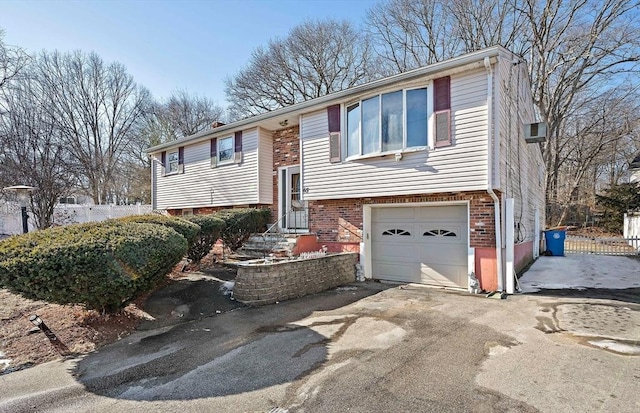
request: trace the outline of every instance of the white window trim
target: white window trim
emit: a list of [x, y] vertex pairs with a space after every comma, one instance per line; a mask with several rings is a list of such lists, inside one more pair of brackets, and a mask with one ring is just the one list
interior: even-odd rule
[[[218, 166], [230, 164], [234, 163], [235, 149], [235, 139], [234, 135], [227, 136], [216, 138], [216, 165]], [[220, 149], [221, 142], [226, 139], [230, 139], [232, 143], [231, 150], [231, 155], [230, 159], [225, 160], [221, 160], [220, 157], [221, 150]]]
[[[174, 175], [178, 174], [180, 169], [179, 164], [179, 149], [174, 150], [176, 151], [167, 151], [166, 155], [166, 159], [165, 176]], [[171, 169], [170, 167], [172, 162], [175, 162], [176, 166], [176, 170], [174, 171], [170, 171]], [[175, 161], [170, 161], [170, 158], [173, 153], [176, 157]]]
[[[344, 136], [346, 137], [342, 141], [341, 150], [343, 154], [347, 155], [343, 160], [343, 162], [380, 157], [391, 155], [416, 152], [428, 150], [433, 148], [434, 139], [433, 135], [435, 128], [433, 125], [433, 81], [429, 81], [426, 85], [423, 85], [395, 90], [389, 90], [354, 100], [341, 105], [341, 130], [345, 131]], [[378, 119], [381, 120], [382, 102], [382, 95], [397, 92], [402, 90], [403, 114], [403, 147], [399, 149], [386, 151], [381, 151], [382, 139], [382, 127], [379, 125], [378, 135], [379, 151], [362, 154], [362, 101], [378, 96], [379, 100], [378, 109]], [[426, 89], [427, 97], [427, 137], [425, 145], [407, 147], [407, 139], [407, 91], [420, 89]], [[359, 154], [348, 156], [348, 142], [349, 138], [348, 127], [348, 108], [357, 104], [360, 109], [360, 116], [358, 130], [360, 135], [358, 143]]]

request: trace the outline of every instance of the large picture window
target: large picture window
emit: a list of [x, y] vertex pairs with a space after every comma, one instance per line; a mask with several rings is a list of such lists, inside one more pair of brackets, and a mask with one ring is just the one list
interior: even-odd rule
[[427, 146], [427, 88], [401, 90], [375, 96], [361, 101], [347, 107], [347, 139], [346, 148], [348, 157], [401, 150], [406, 148]]

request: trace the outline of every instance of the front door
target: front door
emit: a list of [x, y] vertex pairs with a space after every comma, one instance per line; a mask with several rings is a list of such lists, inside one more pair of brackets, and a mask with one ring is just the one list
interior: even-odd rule
[[281, 212], [281, 216], [284, 228], [282, 229], [291, 230], [308, 229], [308, 223], [307, 202], [302, 200], [302, 186], [300, 170], [299, 166], [288, 167], [283, 170], [280, 188], [282, 187], [281, 194], [284, 201], [285, 209]]

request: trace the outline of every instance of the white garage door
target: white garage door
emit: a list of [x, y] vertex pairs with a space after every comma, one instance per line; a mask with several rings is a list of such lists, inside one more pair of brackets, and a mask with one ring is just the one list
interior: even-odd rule
[[466, 288], [468, 284], [467, 278], [468, 268], [468, 229], [466, 205], [411, 207], [372, 207], [372, 276], [377, 279], [420, 283], [441, 286]]

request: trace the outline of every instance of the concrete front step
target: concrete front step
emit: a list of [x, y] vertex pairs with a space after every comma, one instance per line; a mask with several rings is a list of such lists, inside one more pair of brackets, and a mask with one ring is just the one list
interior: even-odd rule
[[254, 235], [249, 238], [238, 251], [240, 253], [258, 257], [273, 253], [279, 256], [293, 255], [299, 242], [299, 239], [310, 236], [315, 237], [313, 234], [290, 234], [272, 233], [274, 234], [260, 235]]

